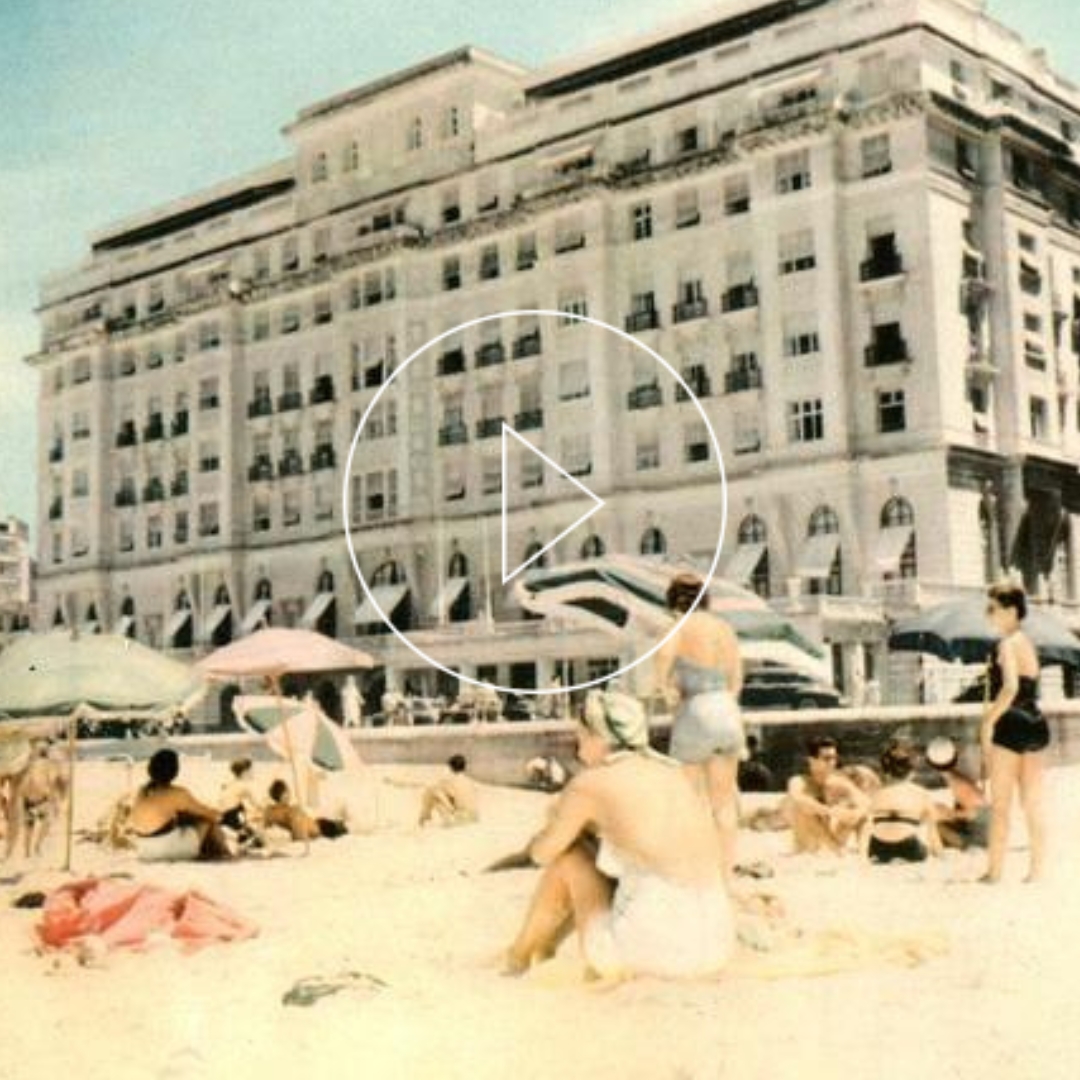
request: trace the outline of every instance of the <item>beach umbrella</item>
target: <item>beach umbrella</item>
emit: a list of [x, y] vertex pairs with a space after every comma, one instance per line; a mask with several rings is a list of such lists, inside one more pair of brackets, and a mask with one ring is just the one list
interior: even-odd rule
[[25, 725], [32, 717], [47, 725], [67, 724], [69, 755], [68, 800], [65, 869], [70, 869], [72, 849], [74, 801], [75, 730], [78, 720], [118, 719], [128, 722], [153, 721], [168, 722], [195, 705], [205, 691], [202, 677], [187, 666], [121, 635], [74, 636], [66, 631], [23, 637], [0, 653], [0, 712]]
[[362, 761], [344, 731], [325, 715], [314, 700], [278, 699], [268, 695], [241, 695], [234, 699], [232, 705], [235, 716], [242, 727], [266, 737], [267, 744], [281, 757], [288, 758], [290, 746], [296, 756], [326, 771], [341, 771], [360, 768]]
[[[985, 614], [985, 598], [969, 598], [940, 604], [896, 623], [888, 639], [890, 650], [928, 653], [948, 661], [979, 663], [985, 661], [998, 639]], [[1032, 604], [1022, 624], [1023, 631], [1032, 640], [1042, 664], [1080, 668], [1080, 640], [1059, 618]]]

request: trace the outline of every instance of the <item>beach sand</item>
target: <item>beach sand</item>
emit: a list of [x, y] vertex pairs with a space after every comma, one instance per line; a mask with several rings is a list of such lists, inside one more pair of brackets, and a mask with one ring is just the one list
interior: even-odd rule
[[[513, 936], [535, 881], [535, 870], [481, 875], [486, 863], [519, 847], [539, 827], [549, 795], [484, 787], [480, 825], [419, 831], [414, 824], [421, 784], [436, 770], [401, 768], [369, 770], [364, 797], [377, 832], [285, 848], [286, 855], [221, 865], [140, 866], [131, 855], [76, 845], [76, 875], [121, 873], [176, 889], [197, 888], [259, 924], [258, 938], [184, 954], [170, 941], [155, 942], [145, 952], [111, 952], [95, 967], [35, 951], [32, 930], [41, 912], [13, 909], [10, 901], [28, 889], [47, 889], [70, 878], [17, 859], [2, 868], [0, 928], [0, 1078], [78, 1077], [82, 1080], [281, 1077], [581, 1078], [676, 1080], [823, 1078], [1075, 1078], [1080, 1040], [1080, 1000], [1074, 989], [1080, 957], [1080, 768], [1055, 770], [1049, 777], [1054, 865], [1049, 881], [1023, 887], [1024, 853], [1011, 854], [1007, 883], [995, 889], [970, 883], [982, 867], [977, 857], [956, 856], [922, 868], [860, 866], [855, 859], [788, 857], [786, 834], [741, 833], [739, 860], [763, 859], [777, 870], [774, 879], [740, 885], [777, 894], [808, 944], [830, 931], [922, 941], [941, 952], [912, 967], [868, 957], [853, 970], [834, 974], [780, 975], [806, 948], [782, 946], [772, 954], [745, 949], [732, 973], [713, 982], [675, 983], [642, 979], [612, 987], [585, 984], [574, 941], [553, 962], [516, 981], [497, 974], [501, 952]], [[85, 763], [78, 768], [77, 824], [89, 827], [128, 781], [123, 764]], [[298, 979], [349, 972], [373, 977], [302, 1008], [281, 1001]], [[185, 761], [182, 777], [198, 794], [212, 799], [225, 773], [224, 763]], [[39, 866], [59, 865], [62, 838], [53, 836]], [[260, 763], [259, 782], [280, 770]]]

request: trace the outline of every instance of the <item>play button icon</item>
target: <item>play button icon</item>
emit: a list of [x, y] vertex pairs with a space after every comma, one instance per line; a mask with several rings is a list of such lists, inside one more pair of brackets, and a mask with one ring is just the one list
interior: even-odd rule
[[[503, 421], [501, 436], [501, 553], [502, 583], [506, 584], [541, 557], [572, 531], [581, 525], [605, 505], [603, 501], [577, 479]], [[509, 487], [508, 451], [510, 438], [516, 440], [526, 451], [541, 459], [544, 464], [565, 480], [569, 481], [576, 489], [592, 502], [590, 508], [550, 541], [531, 553], [527, 559], [512, 569], [508, 569], [508, 503]]]

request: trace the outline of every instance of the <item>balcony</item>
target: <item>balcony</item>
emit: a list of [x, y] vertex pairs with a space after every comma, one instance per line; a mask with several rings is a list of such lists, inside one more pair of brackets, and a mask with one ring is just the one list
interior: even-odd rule
[[478, 420], [476, 424], [476, 438], [481, 439], [488, 438], [496, 436], [500, 434], [504, 420], [500, 415], [495, 417], [485, 417]]
[[870, 282], [894, 277], [904, 273], [903, 259], [896, 249], [878, 253], [860, 263], [860, 282]]
[[181, 410], [174, 415], [171, 425], [171, 433], [172, 437], [181, 437], [187, 435], [189, 431], [189, 415], [187, 410]]
[[50, 503], [48, 511], [48, 519], [51, 521], [60, 519], [63, 514], [63, 501], [61, 497], [56, 497]]
[[625, 330], [629, 333], [638, 333], [659, 328], [660, 324], [659, 313], [654, 309], [633, 312], [627, 316], [624, 321]]
[[332, 375], [321, 375], [316, 378], [314, 385], [309, 394], [309, 403], [314, 405], [335, 401], [335, 395], [334, 384]]
[[521, 359], [540, 354], [542, 349], [541, 332], [537, 329], [519, 337], [513, 342], [512, 355], [514, 359]]
[[257, 395], [248, 405], [248, 417], [253, 418], [273, 415], [273, 403], [272, 396], [268, 393]]
[[691, 392], [696, 398], [711, 397], [711, 382], [707, 373], [703, 370], [690, 370], [683, 373], [683, 379], [689, 389], [690, 393], [680, 385], [676, 385], [675, 396], [676, 401], [689, 401]]
[[302, 408], [304, 403], [302, 391], [298, 390], [293, 390], [282, 393], [277, 400], [277, 412], [295, 411]]
[[673, 322], [677, 324], [704, 317], [708, 314], [708, 304], [705, 298], [700, 297], [695, 299], [680, 302], [673, 306], [672, 317]]
[[462, 374], [466, 368], [464, 349], [458, 348], [443, 353], [439, 359], [438, 366], [438, 375], [443, 376]]
[[280, 477], [298, 476], [303, 474], [303, 460], [298, 450], [290, 450], [285, 452], [278, 464], [278, 473]]
[[735, 370], [725, 373], [725, 392], [729, 394], [762, 389], [762, 373], [760, 367], [740, 370]]
[[164, 501], [165, 497], [165, 487], [160, 478], [154, 477], [148, 481], [143, 490], [143, 501], [148, 503]]
[[446, 424], [438, 430], [438, 442], [440, 446], [444, 446], [464, 444], [468, 441], [468, 429], [464, 422], [460, 421]]
[[134, 421], [126, 421], [122, 423], [116, 439], [116, 444], [117, 448], [133, 447], [137, 444], [138, 439]]
[[48, 456], [49, 463], [58, 463], [63, 461], [64, 457], [64, 447], [62, 442], [58, 441], [49, 449]]
[[504, 345], [502, 341], [486, 343], [478, 348], [475, 355], [477, 368], [482, 368], [503, 363], [506, 358]]
[[514, 419], [514, 426], [517, 431], [524, 431], [538, 429], [543, 426], [544, 418], [543, 409], [538, 407], [532, 409], [524, 410], [517, 412]]
[[500, 264], [498, 258], [485, 257], [481, 261], [479, 268], [479, 279], [483, 281], [493, 280], [499, 278], [500, 274]]
[[114, 498], [114, 506], [118, 508], [134, 507], [137, 503], [137, 495], [134, 487], [122, 487], [116, 491]]
[[249, 482], [256, 482], [269, 481], [274, 478], [274, 473], [273, 462], [269, 455], [257, 455], [248, 471], [248, 476]]
[[637, 386], [627, 394], [627, 406], [629, 410], [641, 410], [661, 406], [663, 401], [662, 391], [658, 385], [652, 383], [651, 385]]
[[336, 454], [332, 445], [324, 443], [316, 446], [310, 458], [310, 470], [317, 471], [332, 469], [336, 468]]
[[170, 493], [172, 497], [183, 497], [189, 493], [189, 482], [187, 472], [180, 472], [174, 478], [170, 487]]
[[165, 436], [165, 429], [164, 420], [161, 412], [150, 414], [147, 424], [144, 428], [143, 435], [143, 442], [149, 442], [162, 440]]
[[721, 295], [721, 308], [724, 313], [729, 313], [756, 308], [759, 301], [758, 287], [752, 282], [747, 282], [730, 287]]
[[997, 367], [981, 346], [972, 344], [967, 357], [967, 371], [974, 382], [986, 382], [994, 378], [998, 372]]
[[906, 362], [912, 359], [905, 339], [895, 330], [884, 334], [875, 334], [874, 339], [871, 344], [867, 345], [864, 351], [865, 364], [869, 367], [873, 367]]
[[645, 150], [635, 156], [625, 159], [614, 166], [613, 173], [616, 178], [632, 176], [647, 170], [651, 167], [651, 154], [650, 150]]

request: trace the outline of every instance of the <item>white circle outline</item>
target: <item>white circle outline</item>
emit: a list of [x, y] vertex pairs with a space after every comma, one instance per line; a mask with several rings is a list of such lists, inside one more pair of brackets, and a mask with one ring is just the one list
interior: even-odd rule
[[[599, 319], [574, 313], [544, 309], [514, 309], [478, 317], [457, 325], [429, 340], [417, 349], [383, 382], [362, 415], [353, 437], [346, 460], [342, 484], [343, 525], [350, 560], [367, 598], [388, 628], [417, 657], [458, 681], [512, 695], [541, 697], [556, 694], [566, 694], [609, 682], [638, 666], [665, 645], [700, 604], [716, 572], [726, 531], [728, 507], [728, 485], [719, 441], [701, 403], [682, 377], [659, 353], [635, 337]], [[694, 404], [704, 422], [716, 455], [721, 484], [721, 519], [719, 535], [711, 564], [703, 580], [703, 585], [693, 603], [664, 636], [647, 651], [611, 673], [585, 682], [556, 687], [532, 689], [509, 687], [476, 679], [446, 666], [427, 654], [392, 623], [379, 605], [361, 570], [351, 535], [350, 481], [352, 464], [364, 426], [380, 398], [397, 376], [424, 353], [441, 341], [485, 322], [520, 316], [543, 316], [586, 323], [607, 331], [643, 350], [668, 371]]]

